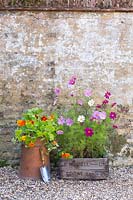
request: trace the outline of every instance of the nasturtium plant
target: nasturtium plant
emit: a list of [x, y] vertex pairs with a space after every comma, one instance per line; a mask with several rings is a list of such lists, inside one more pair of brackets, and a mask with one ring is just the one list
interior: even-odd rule
[[43, 110], [39, 108], [33, 108], [28, 110], [24, 113], [23, 114], [21, 119], [17, 120], [17, 128], [15, 131], [15, 135], [13, 139], [14, 142], [19, 142], [25, 145], [25, 147], [34, 147], [37, 140], [38, 139], [42, 140], [49, 151], [58, 147], [56, 140], [57, 133], [56, 132], [58, 129], [57, 118], [56, 114], [52, 114], [49, 116], [44, 115]]

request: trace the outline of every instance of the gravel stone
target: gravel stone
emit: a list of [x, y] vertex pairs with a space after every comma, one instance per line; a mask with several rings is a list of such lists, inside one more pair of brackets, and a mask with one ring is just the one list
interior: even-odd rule
[[56, 173], [52, 172], [52, 178], [51, 182], [47, 184], [40, 180], [19, 179], [18, 175], [18, 170], [10, 167], [4, 167], [0, 169], [0, 200], [57, 200], [133, 200], [133, 168], [131, 167], [114, 168], [110, 168], [110, 174], [107, 180], [97, 181], [65, 180], [61, 180], [57, 178]]

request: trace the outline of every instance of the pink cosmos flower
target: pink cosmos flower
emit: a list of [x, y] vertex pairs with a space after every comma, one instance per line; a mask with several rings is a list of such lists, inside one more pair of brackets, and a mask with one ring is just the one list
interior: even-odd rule
[[79, 99], [78, 101], [77, 99], [77, 104], [81, 106], [83, 105], [83, 101]]
[[62, 130], [58, 130], [56, 133], [59, 135], [63, 134], [64, 132]]
[[54, 91], [54, 93], [58, 96], [61, 92], [60, 88], [55, 88]]
[[110, 118], [114, 120], [116, 117], [116, 113], [115, 112], [111, 112], [110, 114]]
[[98, 120], [102, 120], [106, 119], [106, 112], [102, 111], [104, 112], [96, 111], [94, 111], [94, 112], [91, 118], [93, 120], [94, 119]]
[[67, 126], [71, 126], [73, 124], [73, 120], [71, 118], [67, 118], [69, 119], [66, 119], [66, 124]]
[[86, 89], [84, 92], [84, 94], [86, 97], [90, 97], [92, 95], [92, 91], [90, 89]]
[[108, 104], [109, 101], [106, 99], [101, 103], [105, 105]]
[[91, 118], [92, 119], [100, 120], [100, 116], [99, 113], [101, 112], [97, 111], [94, 111]]
[[102, 120], [106, 119], [106, 112], [102, 111], [104, 112], [99, 112], [99, 116], [101, 120]]
[[91, 137], [94, 133], [94, 132], [92, 128], [86, 127], [84, 130], [86, 137]]
[[65, 124], [65, 118], [63, 116], [59, 116], [61, 117], [58, 119], [58, 124], [61, 125]]
[[111, 95], [112, 94], [108, 91], [107, 91], [104, 96], [105, 98], [109, 99]]

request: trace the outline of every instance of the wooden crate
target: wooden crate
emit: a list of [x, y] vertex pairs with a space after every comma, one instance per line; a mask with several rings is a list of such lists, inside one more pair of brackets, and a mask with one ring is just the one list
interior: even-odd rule
[[108, 158], [76, 158], [74, 159], [60, 159], [59, 164], [59, 178], [64, 179], [75, 179], [92, 180], [100, 180], [107, 179], [107, 178], [109, 174], [109, 163]]

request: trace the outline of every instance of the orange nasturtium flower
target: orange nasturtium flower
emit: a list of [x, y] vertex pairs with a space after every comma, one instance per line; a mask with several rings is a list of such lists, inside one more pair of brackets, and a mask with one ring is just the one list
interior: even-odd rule
[[35, 145], [32, 141], [27, 145], [32, 148], [32, 147], [36, 146]]
[[61, 157], [64, 158], [68, 158], [72, 155], [69, 153], [65, 153], [63, 151]]
[[51, 122], [54, 118], [54, 115], [52, 115], [54, 114], [50, 115], [49, 120], [51, 120]]
[[21, 140], [24, 141], [26, 140], [26, 136], [25, 135], [21, 137]]
[[28, 122], [33, 125], [34, 123], [34, 121], [33, 120], [29, 120]]
[[45, 117], [44, 115], [41, 119], [42, 121], [46, 121], [47, 119], [46, 115]]
[[25, 126], [26, 123], [25, 120], [17, 120], [17, 125], [20, 126]]
[[54, 140], [52, 143], [53, 145], [58, 146], [58, 143]]

